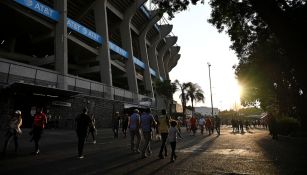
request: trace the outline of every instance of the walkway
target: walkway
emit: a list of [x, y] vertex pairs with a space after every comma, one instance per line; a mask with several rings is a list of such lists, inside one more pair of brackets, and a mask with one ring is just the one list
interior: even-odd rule
[[[86, 143], [85, 148], [85, 158], [80, 160], [76, 157], [77, 141], [74, 130], [46, 130], [41, 141], [41, 155], [35, 156], [30, 154], [33, 149], [33, 143], [29, 143], [30, 137], [28, 134], [28, 130], [24, 129], [24, 133], [20, 139], [20, 149], [18, 155], [12, 154], [13, 145], [10, 145], [8, 155], [0, 159], [0, 174], [42, 174], [46, 175], [53, 174], [61, 175], [72, 174], [76, 175], [81, 174], [138, 174], [142, 175], [161, 174], [165, 175], [170, 174], [279, 174], [307, 174], [307, 168], [306, 164], [307, 160], [307, 140], [284, 137], [280, 137], [279, 141], [273, 141], [266, 130], [257, 129], [253, 129], [243, 134], [233, 134], [231, 128], [223, 127], [222, 133], [219, 137], [215, 134], [210, 136], [197, 134], [196, 136], [191, 136], [186, 133], [183, 127], [183, 133], [184, 139], [179, 141], [178, 146], [178, 157], [175, 163], [169, 163], [169, 157], [162, 160], [158, 159], [158, 150], [161, 142], [156, 142], [152, 144], [153, 150], [153, 155], [145, 159], [140, 159], [140, 155], [130, 152], [129, 138], [113, 139], [110, 129], [99, 130], [97, 144]], [[1, 138], [1, 147], [2, 149], [3, 142], [3, 138]]]

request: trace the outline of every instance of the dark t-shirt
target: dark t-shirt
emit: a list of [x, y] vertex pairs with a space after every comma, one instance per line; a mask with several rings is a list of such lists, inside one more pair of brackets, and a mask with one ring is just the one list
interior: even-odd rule
[[112, 122], [113, 128], [118, 128], [119, 126], [119, 120], [120, 120], [119, 116], [115, 116], [112, 118]]
[[88, 114], [81, 113], [83, 114], [78, 115], [75, 120], [77, 125], [76, 129], [78, 133], [79, 132], [84, 132], [85, 134], [88, 130], [89, 126], [90, 126], [92, 121], [91, 120], [90, 116], [86, 115]]

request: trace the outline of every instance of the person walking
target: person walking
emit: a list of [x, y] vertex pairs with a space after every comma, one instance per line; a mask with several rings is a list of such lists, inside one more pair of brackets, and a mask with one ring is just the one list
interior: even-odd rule
[[202, 136], [204, 131], [205, 120], [203, 116], [200, 117], [202, 118], [200, 118], [198, 123], [200, 128], [201, 134]]
[[187, 117], [186, 120], [186, 130], [189, 135], [191, 132], [191, 126], [190, 117]]
[[43, 131], [47, 123], [47, 118], [45, 114], [43, 112], [43, 108], [41, 107], [37, 107], [36, 114], [34, 116], [34, 120], [32, 132], [33, 136], [32, 138], [34, 141], [35, 145], [35, 149], [34, 154], [37, 155], [40, 153], [39, 144], [39, 142], [41, 138]]
[[205, 126], [206, 130], [210, 133], [208, 134], [211, 135], [211, 127], [212, 123], [210, 117], [206, 117], [205, 122]]
[[119, 126], [120, 119], [119, 112], [115, 112], [115, 114], [112, 119], [112, 128], [114, 136], [114, 138], [118, 138], [118, 134]]
[[91, 117], [91, 122], [89, 126], [89, 129], [86, 137], [86, 141], [87, 139], [91, 133], [92, 136], [93, 142], [93, 144], [96, 144], [96, 139], [97, 131], [95, 126], [95, 122], [96, 122], [94, 114], [92, 114]]
[[[162, 159], [167, 156], [167, 152], [166, 139], [167, 141], [169, 126], [170, 128], [169, 118], [166, 114], [166, 110], [164, 109], [160, 112], [162, 112], [162, 114], [158, 120], [159, 120], [159, 132], [161, 135], [162, 142], [159, 154], [159, 158]], [[163, 153], [163, 149], [164, 151], [164, 156]]]
[[21, 135], [22, 132], [20, 128], [22, 124], [22, 117], [21, 112], [20, 110], [16, 110], [13, 115], [12, 114], [8, 121], [7, 130], [5, 137], [5, 140], [2, 154], [5, 155], [6, 153], [7, 146], [9, 142], [11, 137], [13, 137], [14, 141], [15, 149], [15, 154], [18, 150], [18, 136]]
[[192, 116], [190, 120], [191, 125], [191, 129], [193, 133], [193, 136], [195, 136], [197, 128], [197, 121], [195, 117], [196, 116]]
[[152, 153], [150, 145], [152, 128], [153, 127], [157, 124], [151, 112], [150, 108], [148, 108], [142, 113], [141, 118], [141, 126], [143, 134], [144, 140], [144, 146], [143, 146], [141, 158], [145, 158], [147, 157], [146, 152], [149, 156]]
[[122, 132], [125, 139], [127, 136], [128, 121], [129, 116], [128, 115], [126, 112], [122, 119]]
[[220, 128], [221, 122], [220, 117], [216, 115], [215, 118], [215, 123], [214, 121], [215, 125], [215, 128], [218, 135], [220, 135]]
[[[128, 127], [130, 132], [131, 142], [131, 151], [134, 152], [140, 153], [141, 152], [140, 149], [141, 136], [140, 135], [140, 118], [139, 111], [138, 109], [134, 109], [133, 113], [128, 119]], [[135, 136], [137, 137], [137, 140], [136, 145], [134, 141]]]
[[78, 139], [78, 158], [82, 159], [83, 157], [84, 159], [83, 151], [85, 140], [88, 132], [89, 126], [90, 126], [92, 121], [91, 120], [90, 116], [88, 114], [88, 109], [85, 107], [82, 112], [82, 113], [77, 116], [75, 120], [76, 127], [76, 131]]
[[274, 140], [278, 140], [278, 126], [276, 117], [270, 112], [269, 111], [267, 115], [268, 121], [268, 125], [271, 136], [272, 134], [272, 139]]
[[182, 139], [183, 139], [181, 135], [176, 126], [177, 124], [177, 122], [173, 120], [170, 123], [171, 127], [170, 127], [168, 135], [169, 143], [170, 143], [172, 152], [171, 153], [170, 162], [174, 162], [176, 160], [177, 156], [175, 153], [176, 148], [177, 136], [177, 135]]

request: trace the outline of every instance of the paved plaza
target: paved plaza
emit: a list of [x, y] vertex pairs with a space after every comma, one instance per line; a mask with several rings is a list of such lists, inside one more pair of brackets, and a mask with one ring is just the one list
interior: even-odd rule
[[[300, 138], [280, 137], [278, 141], [272, 140], [267, 130], [259, 129], [252, 129], [244, 134], [236, 133], [232, 133], [232, 129], [224, 126], [220, 136], [214, 134], [210, 136], [197, 133], [196, 136], [190, 136], [183, 127], [182, 131], [184, 139], [179, 141], [177, 145], [178, 158], [174, 163], [170, 163], [169, 156], [162, 160], [158, 159], [158, 152], [161, 142], [156, 141], [152, 143], [153, 154], [149, 157], [142, 160], [140, 154], [130, 152], [129, 136], [126, 138], [113, 139], [111, 128], [98, 131], [97, 145], [89, 142], [85, 144], [85, 159], [77, 159], [77, 139], [74, 130], [50, 129], [45, 130], [41, 143], [41, 154], [36, 156], [31, 155], [34, 145], [30, 141], [29, 129], [23, 129], [24, 133], [20, 138], [20, 148], [17, 154], [13, 153], [13, 147], [12, 142], [9, 147], [8, 154], [0, 159], [0, 174], [20, 174], [55, 174], [59, 175], [72, 174], [134, 174], [147, 175], [154, 174], [186, 174], [190, 175], [195, 174], [307, 174], [307, 140]], [[1, 145], [3, 142], [3, 138], [1, 138]]]

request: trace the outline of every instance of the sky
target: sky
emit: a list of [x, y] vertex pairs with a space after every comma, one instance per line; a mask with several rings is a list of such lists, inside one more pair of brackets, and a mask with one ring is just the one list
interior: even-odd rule
[[[177, 45], [181, 47], [180, 51], [181, 57], [178, 62], [177, 66], [173, 68], [169, 74], [171, 81], [178, 79], [180, 83], [187, 82], [198, 83], [204, 92], [205, 99], [205, 103], [199, 102], [193, 105], [195, 106], [204, 106], [211, 107], [210, 90], [209, 71], [207, 62], [211, 64], [210, 70], [211, 74], [212, 95], [213, 101], [213, 107], [217, 107], [221, 110], [226, 110], [233, 108], [235, 104], [240, 104], [239, 96], [240, 92], [238, 83], [235, 77], [233, 66], [239, 62], [234, 51], [230, 49], [231, 42], [229, 36], [224, 32], [219, 34], [215, 27], [207, 22], [210, 16], [211, 8], [207, 3], [205, 4], [199, 4], [195, 6], [190, 6], [188, 10], [175, 14], [175, 18], [168, 22], [174, 26], [172, 31], [175, 36], [178, 36]], [[181, 104], [179, 97], [179, 91], [174, 94], [174, 100]]]

